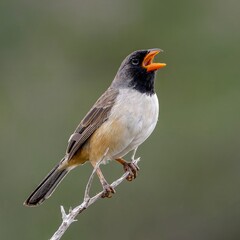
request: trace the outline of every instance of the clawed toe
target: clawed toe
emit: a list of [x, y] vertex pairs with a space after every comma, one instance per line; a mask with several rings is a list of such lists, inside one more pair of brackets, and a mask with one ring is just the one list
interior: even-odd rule
[[126, 178], [126, 180], [131, 181], [137, 177], [137, 173], [140, 169], [137, 164], [138, 159], [136, 159], [136, 161], [133, 160], [135, 159], [131, 159], [135, 162], [131, 162], [129, 164], [128, 162], [121, 158], [117, 158], [119, 159], [116, 159], [116, 161], [123, 165], [124, 171], [129, 173]]
[[114, 193], [116, 193], [115, 189], [111, 186], [111, 185], [107, 184], [103, 186], [103, 189], [104, 191], [101, 197], [103, 198], [107, 198], [105, 197], [110, 198], [111, 198]]
[[123, 167], [124, 167], [124, 171], [127, 172], [129, 172], [128, 177], [127, 175], [126, 180], [131, 181], [137, 177], [137, 173], [139, 170], [139, 166], [138, 168], [137, 164], [130, 162], [132, 163], [128, 163], [126, 162]]

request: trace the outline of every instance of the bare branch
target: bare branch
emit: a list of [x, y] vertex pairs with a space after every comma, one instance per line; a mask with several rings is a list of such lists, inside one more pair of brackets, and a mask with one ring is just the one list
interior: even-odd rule
[[[92, 197], [89, 196], [89, 192], [92, 184], [93, 178], [95, 174], [97, 169], [100, 165], [107, 154], [107, 153], [109, 149], [107, 149], [101, 160], [98, 163], [93, 170], [92, 173], [89, 178], [88, 182], [86, 186], [83, 202], [78, 206], [77, 206], [73, 209], [69, 209], [69, 213], [67, 215], [63, 207], [61, 205], [62, 222], [58, 229], [51, 238], [50, 240], [57, 240], [61, 239], [61, 238], [66, 231], [73, 222], [77, 221], [76, 217], [82, 212], [95, 202], [100, 199], [104, 191], [99, 192], [99, 193]], [[115, 188], [124, 181], [129, 174], [130, 172], [127, 171], [118, 179], [114, 181], [111, 185], [111, 187]], [[134, 159], [135, 152], [132, 159], [132, 163], [133, 163], [137, 165], [140, 160], [140, 158]]]

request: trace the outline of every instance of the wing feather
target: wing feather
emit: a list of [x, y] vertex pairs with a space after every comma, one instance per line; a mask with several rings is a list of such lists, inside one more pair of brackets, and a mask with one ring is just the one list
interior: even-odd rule
[[97, 101], [86, 115], [84, 118], [80, 123], [74, 132], [70, 137], [68, 142], [68, 146], [66, 152], [66, 156], [68, 160], [72, 158], [73, 156], [82, 146], [95, 131], [108, 119], [109, 115], [114, 104], [117, 96], [118, 94], [118, 90], [112, 88], [108, 88], [108, 89]]

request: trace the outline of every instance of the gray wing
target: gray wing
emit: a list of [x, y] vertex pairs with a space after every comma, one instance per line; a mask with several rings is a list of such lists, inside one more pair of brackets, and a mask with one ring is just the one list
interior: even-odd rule
[[68, 146], [66, 152], [66, 157], [69, 161], [73, 156], [78, 150], [99, 127], [108, 119], [110, 112], [118, 94], [118, 90], [112, 88], [108, 88], [106, 92], [101, 96], [80, 123], [74, 132], [71, 136], [68, 142]]

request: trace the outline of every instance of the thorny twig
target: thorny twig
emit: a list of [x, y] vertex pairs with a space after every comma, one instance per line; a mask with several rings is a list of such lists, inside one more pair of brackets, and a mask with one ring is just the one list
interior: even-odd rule
[[[93, 170], [91, 175], [90, 176], [87, 184], [85, 190], [84, 198], [83, 202], [79, 205], [72, 209], [70, 207], [68, 215], [65, 211], [63, 206], [61, 206], [62, 222], [58, 229], [50, 239], [51, 240], [59, 240], [64, 234], [68, 228], [73, 222], [77, 221], [75, 218], [86, 209], [95, 202], [100, 199], [104, 191], [98, 192], [95, 196], [91, 197], [89, 195], [90, 190], [93, 180], [93, 178], [95, 174], [97, 169], [100, 165], [107, 154], [107, 153], [109, 149], [107, 149], [104, 154], [102, 158], [98, 163]], [[118, 179], [114, 181], [111, 185], [111, 187], [115, 188], [125, 180], [129, 173], [127, 170], [119, 179]], [[140, 158], [134, 159], [134, 156], [136, 151], [135, 150], [132, 158], [132, 162], [137, 165], [140, 160]]]

